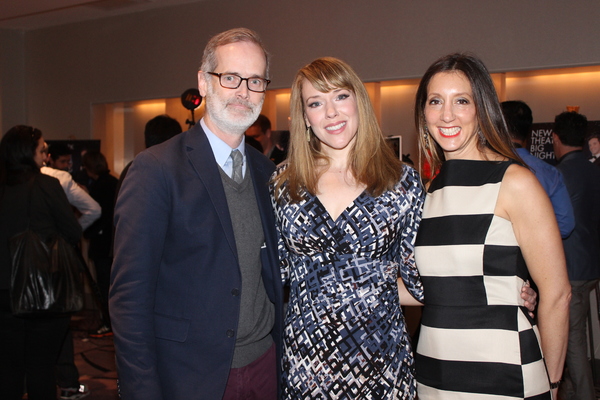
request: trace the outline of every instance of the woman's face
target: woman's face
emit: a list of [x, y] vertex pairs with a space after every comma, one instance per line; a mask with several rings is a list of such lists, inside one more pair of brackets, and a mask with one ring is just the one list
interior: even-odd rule
[[41, 168], [46, 160], [47, 147], [43, 137], [40, 137], [39, 141], [38, 139], [38, 144], [35, 150], [34, 155], [34, 160], [37, 165]]
[[336, 150], [343, 150], [349, 148], [349, 144], [353, 143], [357, 133], [359, 122], [358, 108], [355, 94], [349, 90], [345, 89], [334, 89], [329, 92], [325, 93], [318, 91], [309, 81], [305, 79], [302, 88], [302, 98], [306, 124], [311, 127], [314, 133], [323, 145], [322, 149], [326, 154]]
[[480, 153], [477, 147], [477, 130], [478, 126], [477, 115], [470, 83], [462, 72], [442, 72], [433, 76], [428, 86], [427, 100], [424, 111], [427, 128], [432, 137], [444, 152], [446, 159], [480, 159]]

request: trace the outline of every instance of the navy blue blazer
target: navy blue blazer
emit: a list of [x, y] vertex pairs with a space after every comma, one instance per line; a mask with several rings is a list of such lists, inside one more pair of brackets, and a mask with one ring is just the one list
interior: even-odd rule
[[592, 280], [600, 278], [600, 169], [588, 161], [581, 151], [572, 151], [562, 156], [556, 167], [562, 174], [571, 199], [575, 217], [575, 228], [569, 237], [563, 240], [569, 278], [574, 281]]
[[[115, 211], [115, 257], [111, 276], [110, 311], [116, 351], [120, 391], [123, 399], [157, 400], [222, 399], [234, 352], [240, 304], [241, 277], [232, 225], [220, 173], [209, 143], [201, 127], [198, 123], [192, 129], [141, 153], [136, 157], [120, 189]], [[282, 287], [278, 261], [275, 222], [268, 189], [268, 182], [275, 165], [252, 147], [246, 145], [247, 167], [253, 182], [267, 245], [261, 251], [262, 275], [268, 296], [275, 306], [275, 324], [272, 334], [276, 344], [280, 371], [283, 306]]]

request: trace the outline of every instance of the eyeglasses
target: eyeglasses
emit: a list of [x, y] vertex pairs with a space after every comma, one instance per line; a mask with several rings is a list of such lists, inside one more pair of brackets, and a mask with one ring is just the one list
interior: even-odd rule
[[248, 90], [255, 92], [262, 93], [266, 91], [267, 86], [270, 82], [270, 80], [256, 77], [252, 78], [243, 78], [237, 75], [233, 74], [218, 73], [210, 72], [206, 72], [209, 74], [215, 76], [219, 78], [220, 85], [225, 88], [232, 89], [237, 89], [240, 85], [242, 81], [246, 81]]

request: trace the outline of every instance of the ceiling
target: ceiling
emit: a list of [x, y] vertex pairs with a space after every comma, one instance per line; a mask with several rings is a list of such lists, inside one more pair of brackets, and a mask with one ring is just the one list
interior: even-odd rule
[[30, 30], [107, 17], [132, 13], [180, 4], [196, 2], [203, 0], [1, 0], [0, 5], [0, 29]]

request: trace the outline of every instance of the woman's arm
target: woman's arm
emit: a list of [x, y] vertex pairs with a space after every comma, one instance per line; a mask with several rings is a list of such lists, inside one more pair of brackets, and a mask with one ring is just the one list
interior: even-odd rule
[[418, 174], [412, 167], [403, 166], [403, 174], [401, 180], [403, 187], [407, 189], [405, 192], [410, 205], [406, 210], [402, 222], [401, 234], [398, 240], [399, 252], [398, 256], [396, 260], [399, 264], [399, 279], [402, 283], [398, 282], [400, 300], [402, 305], [422, 305], [423, 295], [423, 287], [416, 263], [415, 258], [415, 246], [417, 233], [421, 221], [423, 204], [425, 200], [425, 192]]
[[401, 278], [400, 277], [397, 281], [400, 303], [403, 306], [423, 306], [423, 304], [410, 294]]
[[566, 269], [566, 263], [561, 239], [555, 215], [548, 197], [537, 179], [529, 170], [513, 164], [507, 171], [501, 189], [495, 214], [510, 220], [529, 271], [539, 290], [539, 298], [538, 317], [542, 348], [551, 382], [556, 382], [561, 379], [566, 352], [569, 326], [568, 314], [571, 290]]

